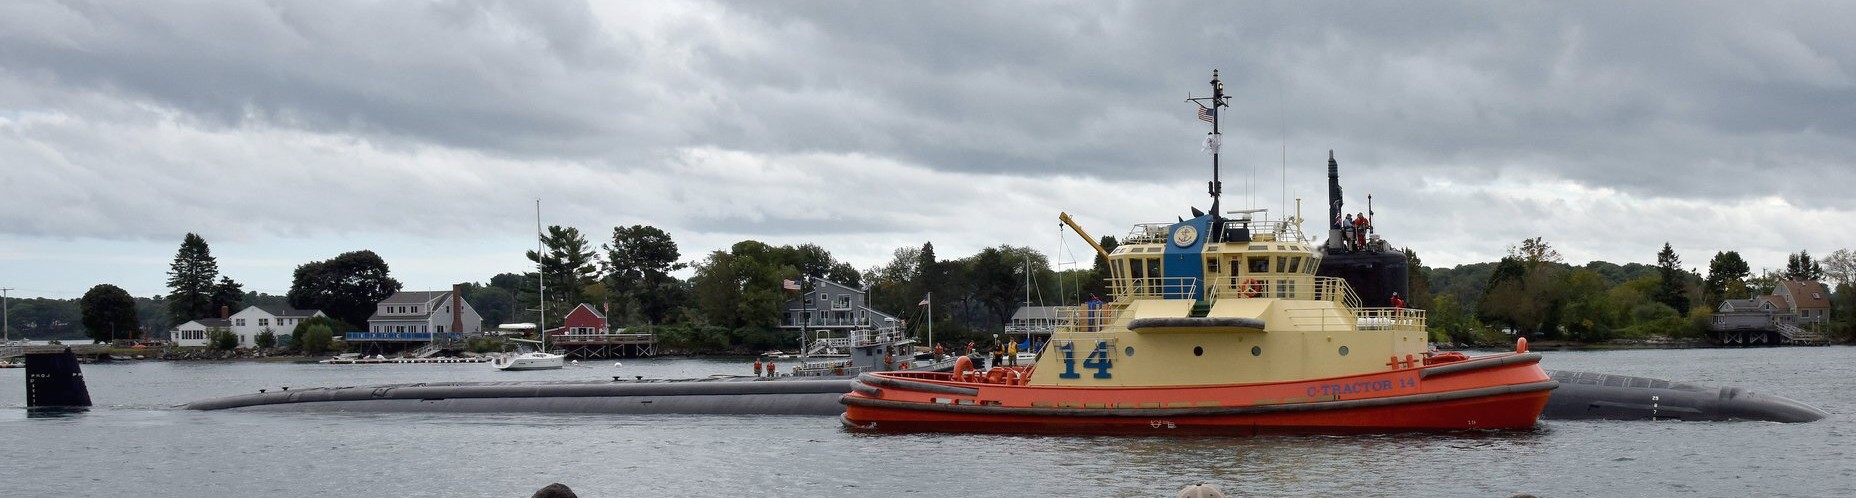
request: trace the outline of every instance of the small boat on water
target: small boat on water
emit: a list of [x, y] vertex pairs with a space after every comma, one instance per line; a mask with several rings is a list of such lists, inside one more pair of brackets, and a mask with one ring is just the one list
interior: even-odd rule
[[[951, 370], [956, 358], [929, 352], [915, 353], [915, 339], [899, 327], [892, 326], [875, 329], [852, 330], [845, 337], [821, 338], [815, 343], [829, 347], [816, 347], [807, 351], [848, 351], [848, 353], [828, 353], [816, 356], [802, 355], [795, 358], [800, 361], [789, 371], [793, 377], [836, 377], [853, 376], [868, 372], [903, 371], [933, 372]], [[780, 357], [767, 357], [771, 363]]]
[[543, 304], [536, 309], [539, 318], [538, 323], [544, 325], [539, 331], [539, 340], [506, 339], [511, 342], [535, 344], [535, 350], [515, 353], [502, 353], [491, 355], [490, 363], [493, 368], [502, 371], [516, 371], [562, 369], [565, 365], [565, 355], [551, 352], [547, 348], [548, 333], [545, 329], [546, 319], [546, 284], [544, 271], [547, 252], [543, 243], [540, 216], [540, 200], [536, 199], [536, 225], [537, 247], [535, 254], [537, 267], [538, 301]]
[[509, 371], [532, 370], [559, 369], [565, 366], [564, 355], [542, 352], [526, 352], [524, 353], [509, 353], [491, 356], [490, 362], [491, 366], [499, 370]]
[[[1345, 278], [1316, 275], [1324, 252], [1302, 232], [1300, 215], [1270, 220], [1265, 210], [1219, 211], [1217, 110], [1228, 105], [1215, 71], [1212, 97], [1194, 99], [1213, 128], [1206, 146], [1213, 151], [1212, 210], [1178, 222], [1136, 224], [1113, 253], [1095, 247], [1109, 263], [1111, 300], [1066, 309], [1043, 352], [1031, 366], [976, 369], [971, 361], [960, 361], [949, 373], [877, 372], [861, 374], [844, 397], [843, 423], [852, 429], [897, 431], [1150, 433], [1155, 432], [1379, 432], [1533, 428], [1557, 382], [1548, 377], [1522, 339], [1513, 351], [1479, 356], [1429, 351], [1424, 311], [1394, 306], [1368, 308]], [[1087, 240], [1094, 241], [1066, 215], [1059, 217]]]

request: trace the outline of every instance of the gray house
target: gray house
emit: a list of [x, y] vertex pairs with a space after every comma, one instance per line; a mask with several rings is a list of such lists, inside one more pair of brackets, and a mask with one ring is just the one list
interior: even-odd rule
[[868, 289], [859, 289], [823, 279], [815, 279], [811, 281], [811, 290], [787, 301], [783, 307], [780, 328], [797, 331], [803, 329], [813, 331], [843, 331], [901, 326], [894, 316], [869, 308]]
[[1829, 287], [1822, 283], [1814, 281], [1786, 281], [1779, 284], [1772, 294], [1745, 299], [1725, 299], [1717, 308], [1709, 328], [1716, 341], [1723, 344], [1774, 344], [1795, 343], [1814, 344], [1823, 341], [1817, 330], [1827, 319], [1831, 308]]
[[428, 342], [435, 338], [458, 337], [462, 335], [479, 335], [482, 331], [482, 318], [460, 295], [454, 285], [454, 291], [401, 291], [378, 303], [375, 312], [368, 320], [368, 331], [348, 333], [347, 341]]

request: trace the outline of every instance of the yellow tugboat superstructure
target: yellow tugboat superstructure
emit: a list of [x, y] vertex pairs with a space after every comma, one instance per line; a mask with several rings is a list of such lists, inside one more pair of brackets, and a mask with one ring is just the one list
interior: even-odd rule
[[[1271, 221], [1264, 210], [1219, 211], [1217, 114], [1228, 100], [1214, 70], [1212, 97], [1190, 99], [1200, 105], [1199, 117], [1213, 124], [1207, 143], [1213, 152], [1212, 209], [1175, 222], [1136, 224], [1111, 253], [1091, 242], [1108, 263], [1110, 299], [1067, 308], [1033, 366], [996, 366], [981, 372], [963, 357], [950, 373], [884, 372], [861, 374], [841, 401], [848, 407], [842, 421], [853, 429], [1015, 432], [1282, 431], [1333, 432], [1531, 428], [1556, 385], [1520, 341], [1515, 352], [1478, 356], [1428, 351], [1424, 311], [1404, 308], [1396, 296], [1367, 296], [1367, 302], [1393, 304], [1388, 307], [1366, 307], [1348, 280], [1364, 274], [1380, 290], [1388, 277], [1403, 278], [1404, 258], [1386, 251], [1382, 242], [1365, 238], [1370, 217], [1350, 217], [1355, 226], [1343, 229], [1338, 199], [1331, 204], [1330, 242], [1319, 246], [1303, 234], [1300, 214]], [[1349, 262], [1338, 277], [1319, 275], [1325, 256], [1339, 249]], [[1330, 197], [1339, 197], [1334, 163], [1330, 160]], [[1090, 236], [1065, 213], [1059, 217], [1087, 240]]]

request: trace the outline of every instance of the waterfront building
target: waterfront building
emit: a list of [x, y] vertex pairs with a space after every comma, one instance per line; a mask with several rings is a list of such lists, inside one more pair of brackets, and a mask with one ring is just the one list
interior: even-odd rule
[[170, 331], [170, 339], [175, 346], [189, 346], [200, 347], [209, 345], [208, 332], [212, 330], [229, 330], [232, 322], [226, 318], [204, 318], [190, 321], [177, 326]]
[[545, 331], [549, 336], [574, 335], [597, 335], [609, 332], [607, 316], [596, 310], [589, 304], [581, 303], [566, 315], [563, 319], [563, 326]]
[[461, 291], [455, 285], [452, 291], [400, 291], [376, 304], [376, 312], [368, 319], [368, 329], [363, 332], [350, 332], [345, 335], [346, 342], [368, 351], [393, 352], [414, 345], [456, 340], [482, 333], [482, 316], [461, 298]]
[[238, 339], [238, 347], [255, 347], [257, 336], [267, 330], [280, 338], [290, 337], [296, 326], [309, 318], [326, 315], [319, 310], [302, 310], [280, 305], [253, 305], [245, 308], [229, 316], [230, 324], [228, 328]]
[[1830, 291], [1827, 285], [1817, 281], [1784, 281], [1779, 284], [1772, 294], [1745, 299], [1725, 299], [1716, 309], [1709, 331], [1718, 343], [1731, 345], [1772, 344], [1814, 344], [1823, 342], [1821, 328], [1827, 321], [1831, 310]]
[[565, 316], [561, 327], [546, 330], [550, 344], [554, 350], [573, 358], [606, 358], [655, 356], [655, 336], [651, 334], [633, 334], [611, 329], [606, 315], [587, 304], [581, 303]]
[[809, 292], [805, 292], [784, 304], [779, 327], [784, 330], [818, 332], [846, 332], [857, 329], [879, 328], [900, 325], [894, 316], [872, 309], [869, 305], [867, 288], [860, 289], [824, 279], [812, 279]]

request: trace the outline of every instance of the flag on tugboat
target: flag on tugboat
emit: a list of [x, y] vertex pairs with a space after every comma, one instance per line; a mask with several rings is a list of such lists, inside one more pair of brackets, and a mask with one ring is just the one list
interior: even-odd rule
[[925, 298], [917, 304], [919, 305], [917, 306], [927, 306], [929, 303], [929, 299]]
[[788, 290], [799, 290], [801, 289], [800, 285], [796, 282], [790, 279], [786, 279], [782, 281], [782, 285], [783, 289]]
[[1198, 112], [1198, 118], [1206, 122], [1210, 123], [1215, 121], [1217, 112], [1216, 109], [1201, 106]]
[[1221, 146], [1221, 134], [1208, 134], [1202, 146], [1202, 150], [1209, 154], [1218, 154]]

